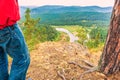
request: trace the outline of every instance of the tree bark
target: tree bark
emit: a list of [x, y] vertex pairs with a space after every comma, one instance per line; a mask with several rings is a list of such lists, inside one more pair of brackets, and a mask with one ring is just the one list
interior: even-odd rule
[[110, 24], [110, 28], [109, 28], [107, 37], [104, 49], [103, 48], [103, 52], [101, 57], [99, 67], [100, 65], [99, 69], [100, 67], [100, 71], [106, 75], [112, 74], [117, 72], [120, 71], [120, 0], [115, 0], [115, 1], [112, 13]]

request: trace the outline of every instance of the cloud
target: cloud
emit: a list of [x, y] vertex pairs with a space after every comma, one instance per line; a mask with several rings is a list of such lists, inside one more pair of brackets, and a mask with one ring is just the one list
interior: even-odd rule
[[103, 6], [113, 6], [114, 2], [114, 0], [19, 0], [20, 5], [31, 5], [36, 6], [49, 5], [64, 5], [71, 6], [69, 5], [83, 6], [88, 6], [92, 5]]

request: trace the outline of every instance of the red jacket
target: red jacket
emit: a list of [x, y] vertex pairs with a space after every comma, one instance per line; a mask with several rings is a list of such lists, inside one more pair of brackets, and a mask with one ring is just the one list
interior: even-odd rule
[[18, 4], [18, 0], [0, 0], [0, 29], [2, 29], [6, 27], [14, 24], [20, 19], [19, 8]]

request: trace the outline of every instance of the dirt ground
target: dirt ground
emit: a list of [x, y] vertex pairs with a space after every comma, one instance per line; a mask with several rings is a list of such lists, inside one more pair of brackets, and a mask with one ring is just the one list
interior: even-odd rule
[[[81, 45], [77, 43], [61, 42], [46, 42], [37, 45], [34, 50], [32, 50], [30, 54], [31, 58], [31, 62], [27, 75], [27, 79], [30, 78], [33, 80], [80, 80], [80, 75], [86, 70], [82, 68], [81, 69], [78, 65], [70, 64], [68, 63], [73, 62], [74, 62], [78, 64], [85, 65], [83, 62], [83, 60], [86, 60], [92, 63], [96, 66], [97, 65], [100, 58], [101, 52], [101, 51], [94, 53], [90, 53], [86, 48]], [[111, 76], [108, 78], [107, 78], [102, 74], [98, 72], [91, 72], [93, 73], [84, 74], [81, 80], [120, 80], [120, 74], [118, 73], [117, 75]], [[64, 78], [66, 79], [63, 79]]]

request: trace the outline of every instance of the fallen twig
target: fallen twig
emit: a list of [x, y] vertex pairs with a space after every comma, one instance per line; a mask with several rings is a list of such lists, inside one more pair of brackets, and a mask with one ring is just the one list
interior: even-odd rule
[[[62, 78], [62, 80], [66, 80], [65, 76], [64, 76], [64, 73], [65, 73], [64, 70], [62, 69], [62, 73], [60, 71], [57, 72], [59, 76]], [[63, 74], [62, 74], [63, 73]]]
[[75, 62], [68, 62], [69, 64], [73, 64], [79, 66], [81, 68], [87, 69], [87, 70], [92, 68], [90, 67], [81, 65]]
[[86, 60], [82, 60], [84, 63], [91, 67], [96, 67], [94, 65]]

